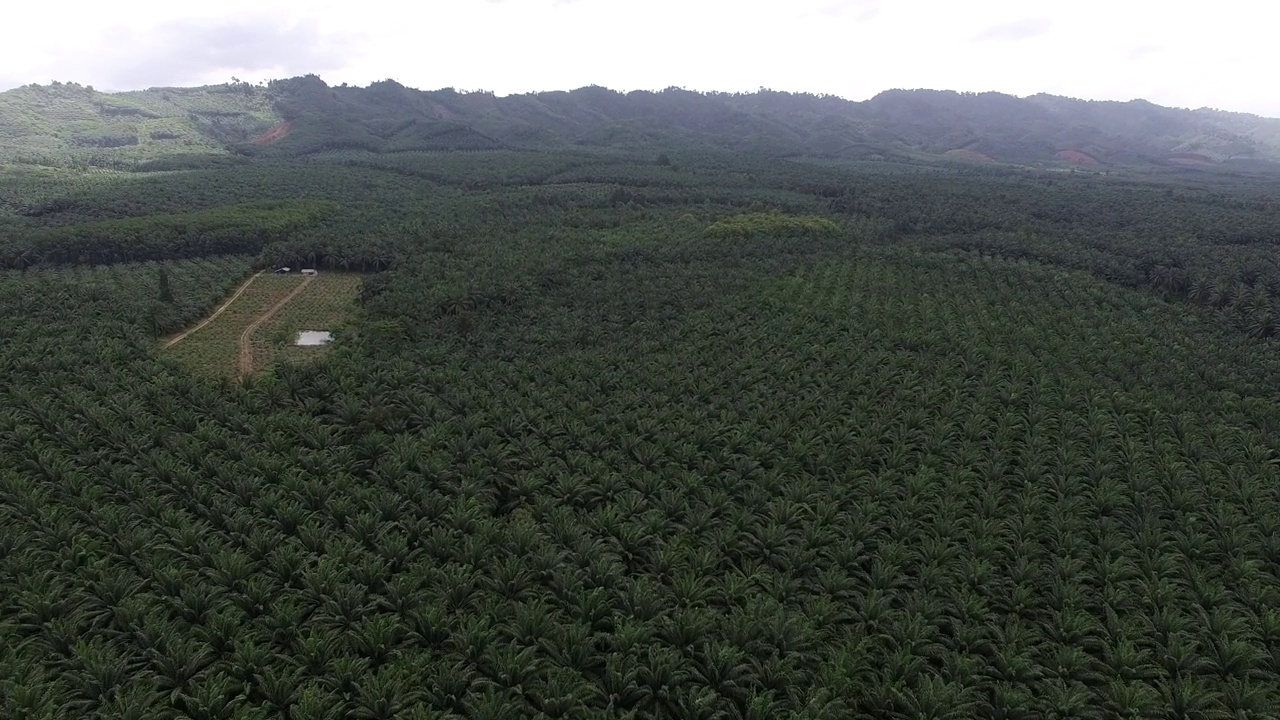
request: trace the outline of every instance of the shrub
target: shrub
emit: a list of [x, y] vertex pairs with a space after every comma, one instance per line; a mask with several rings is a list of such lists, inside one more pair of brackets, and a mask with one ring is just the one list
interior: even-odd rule
[[759, 236], [786, 237], [830, 237], [839, 233], [839, 226], [829, 219], [808, 215], [786, 215], [779, 213], [748, 213], [724, 219], [713, 223], [704, 230], [704, 237], [719, 239], [748, 239]]

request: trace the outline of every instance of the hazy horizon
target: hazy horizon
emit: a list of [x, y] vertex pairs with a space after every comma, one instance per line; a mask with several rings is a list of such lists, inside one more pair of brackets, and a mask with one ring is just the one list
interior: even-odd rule
[[[461, 94], [478, 93], [491, 93], [500, 98], [531, 94], [555, 92], [569, 92], [595, 86], [625, 94], [633, 92], [645, 92], [658, 93], [673, 87], [702, 94], [725, 93], [786, 92], [796, 94], [808, 93], [816, 95], [837, 97], [850, 102], [865, 102], [883, 93], [895, 91], [922, 91], [982, 94], [993, 93], [1006, 95], [1020, 99], [1025, 99], [1042, 94], [1085, 102], [1152, 102], [1159, 106], [1177, 110], [1207, 110], [1249, 115], [1280, 120], [1280, 115], [1268, 115], [1230, 108], [1204, 106], [1194, 107], [1161, 104], [1142, 97], [1119, 99], [1102, 99], [1040, 92], [1023, 95], [1015, 95], [997, 90], [963, 91], [950, 88], [885, 88], [866, 97], [852, 98], [832, 93], [760, 87], [755, 90], [739, 91], [730, 91], [673, 86], [640, 88], [617, 88], [598, 84], [582, 85], [575, 87], [547, 88], [519, 92], [501, 93], [483, 88], [466, 88], [447, 85], [435, 87], [417, 87], [392, 77], [361, 83], [345, 83], [349, 87], [365, 88], [372, 84], [389, 80], [396, 82], [410, 89], [428, 92], [443, 90], [453, 90]], [[225, 81], [183, 85], [155, 85], [144, 87], [122, 88], [105, 88], [71, 79], [55, 80], [61, 83], [71, 83], [92, 87], [95, 91], [110, 94], [136, 92], [167, 88], [183, 88], [225, 85], [233, 79], [228, 77]], [[340, 87], [345, 84], [333, 82], [318, 73], [302, 73], [294, 75], [250, 81], [244, 78], [234, 79], [256, 85], [266, 81], [283, 79], [315, 74], [330, 87]], [[0, 92], [7, 92], [33, 83], [22, 85], [0, 88]], [[52, 81], [34, 83], [43, 86], [50, 86]]]
[[[420, 89], [486, 90], [501, 96], [597, 85], [624, 92], [679, 87], [701, 92], [752, 92], [760, 89], [833, 95], [859, 102], [894, 88], [1003, 93], [1021, 98], [1041, 93], [1098, 101], [1145, 100], [1171, 108], [1208, 108], [1280, 118], [1280, 98], [1257, 90], [1257, 74], [1280, 61], [1280, 50], [1266, 36], [1280, 9], [1233, 0], [1158, 12], [1098, 0], [1048, 1], [1032, 7], [1009, 0], [984, 0], [961, 7], [931, 0], [799, 0], [782, 8], [764, 1], [680, 0], [441, 0], [429, 8], [400, 9], [382, 0], [351, 6], [330, 1], [307, 4], [277, 0], [229, 0], [214, 7], [182, 8], [141, 0], [127, 0], [110, 6], [87, 6], [60, 20], [58, 34], [21, 34], [0, 51], [0, 91], [32, 83], [74, 82], [108, 92], [227, 83], [233, 76], [252, 83], [314, 73], [331, 85], [365, 85], [387, 79]], [[25, 5], [11, 11], [18, 26], [38, 27], [42, 9]]]

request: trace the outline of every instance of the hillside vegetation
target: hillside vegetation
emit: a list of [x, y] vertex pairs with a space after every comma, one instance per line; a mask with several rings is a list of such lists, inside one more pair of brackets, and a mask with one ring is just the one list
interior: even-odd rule
[[85, 167], [132, 168], [145, 161], [165, 156], [223, 154], [229, 144], [249, 141], [279, 119], [271, 99], [263, 89], [243, 84], [190, 88], [159, 88], [136, 92], [104, 93], [72, 83], [46, 86], [31, 85], [0, 93], [0, 163]]
[[312, 74], [256, 86], [240, 83], [191, 89], [161, 88], [107, 95], [75, 84], [28, 86], [0, 94], [0, 160], [37, 164], [162, 169], [146, 161], [181, 154], [189, 164], [210, 153], [292, 156], [342, 149], [378, 152], [570, 148], [645, 148], [660, 144], [693, 147], [709, 144], [739, 151], [861, 159], [989, 158], [1003, 162], [1198, 167], [1224, 164], [1240, 169], [1269, 169], [1280, 160], [1280, 121], [1222, 111], [1169, 109], [1146, 102], [1092, 102], [1041, 94], [1021, 99], [997, 93], [961, 93], [925, 90], [890, 90], [864, 102], [764, 90], [750, 94], [698, 93], [672, 88], [659, 92], [636, 91], [625, 94], [594, 86], [567, 92], [546, 92], [498, 97], [486, 92], [419, 91], [388, 80], [365, 87], [332, 87]]
[[[1231, 165], [1215, 144], [1255, 123], [1249, 158], [1267, 158], [1269, 121], [1140, 105], [895, 92], [865, 103], [778, 94], [615, 93], [598, 88], [506, 98], [398, 87], [331, 88], [311, 76], [266, 85], [140, 92], [134, 114], [97, 108], [123, 99], [68, 85], [0, 94], [2, 106], [46, 109], [0, 114], [11, 149], [47, 143], [46, 154], [5, 156], [0, 175], [0, 718], [255, 720], [424, 719], [1269, 718], [1280, 703], [1280, 213], [1272, 175]], [[192, 146], [75, 139], [121, 137], [166, 118]], [[1107, 130], [1062, 144], [1045, 141], [1079, 111]], [[336, 331], [322, 353], [287, 344], [300, 329]], [[1235, 127], [1194, 150], [1187, 139], [1198, 122]], [[278, 265], [320, 269], [319, 281], [271, 274]], [[1070, 150], [1100, 163], [1072, 172], [1056, 154]], [[219, 107], [218, 129], [191, 108]], [[1000, 128], [975, 141], [965, 128]]]

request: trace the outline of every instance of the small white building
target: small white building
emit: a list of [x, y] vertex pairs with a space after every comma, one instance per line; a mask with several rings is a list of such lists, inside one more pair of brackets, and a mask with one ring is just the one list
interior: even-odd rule
[[305, 276], [314, 276], [318, 275], [318, 270], [314, 269], [301, 269], [301, 274]]

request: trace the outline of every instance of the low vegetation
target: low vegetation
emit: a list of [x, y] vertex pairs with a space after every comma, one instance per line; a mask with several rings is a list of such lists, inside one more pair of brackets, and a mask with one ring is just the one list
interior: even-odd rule
[[193, 372], [216, 377], [235, 377], [240, 371], [240, 360], [243, 342], [249, 339], [244, 336], [260, 318], [292, 296], [307, 279], [298, 275], [282, 276], [259, 274], [251, 278], [240, 293], [218, 308], [218, 314], [209, 322], [200, 326], [191, 333], [164, 339], [162, 347], [165, 354]]
[[298, 346], [296, 342], [299, 333], [303, 331], [328, 331], [340, 338], [342, 330], [350, 321], [357, 302], [363, 276], [357, 273], [325, 272], [317, 276], [293, 299], [268, 318], [256, 329], [251, 339], [255, 370], [266, 368], [283, 361], [311, 362], [327, 351], [330, 346]]
[[776, 213], [752, 213], [724, 219], [709, 225], [703, 233], [704, 237], [718, 239], [747, 239], [758, 236], [767, 237], [789, 237], [796, 238], [831, 237], [839, 234], [839, 226], [829, 219], [811, 216], [789, 216]]
[[156, 88], [141, 92], [103, 93], [79, 84], [55, 82], [47, 86], [31, 85], [0, 93], [0, 162], [78, 169], [97, 168], [132, 169], [145, 162], [178, 154], [208, 156], [226, 154], [225, 143], [247, 141], [277, 121], [276, 111], [265, 89], [241, 83], [195, 88]]

